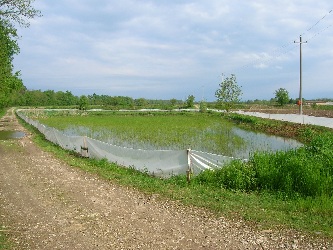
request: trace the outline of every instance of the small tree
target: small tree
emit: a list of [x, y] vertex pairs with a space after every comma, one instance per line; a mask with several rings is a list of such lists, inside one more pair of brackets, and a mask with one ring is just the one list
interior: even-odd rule
[[242, 92], [236, 81], [236, 76], [232, 73], [231, 78], [226, 77], [224, 81], [219, 84], [220, 89], [219, 89], [215, 92], [215, 96], [217, 97], [218, 106], [219, 106], [223, 109], [225, 109], [228, 113], [232, 107], [238, 102], [240, 101], [240, 97], [242, 94]]
[[194, 102], [195, 98], [193, 95], [189, 95], [186, 101], [186, 104], [188, 108], [192, 107]]
[[147, 105], [147, 100], [144, 98], [138, 98], [140, 99], [136, 99], [135, 101], [137, 105], [137, 106], [141, 106], [142, 107]]
[[290, 100], [288, 91], [287, 90], [283, 88], [280, 88], [274, 92], [275, 96], [275, 97], [277, 100], [278, 104], [280, 104], [282, 106], [288, 103], [289, 103]]
[[82, 95], [79, 100], [79, 109], [82, 110], [86, 110], [88, 109], [88, 105], [89, 101], [88, 98], [84, 95]]
[[175, 106], [177, 102], [177, 99], [173, 98], [170, 100], [170, 102], [171, 106]]
[[200, 109], [199, 109], [201, 113], [203, 113], [207, 112], [207, 104], [203, 99], [200, 103]]

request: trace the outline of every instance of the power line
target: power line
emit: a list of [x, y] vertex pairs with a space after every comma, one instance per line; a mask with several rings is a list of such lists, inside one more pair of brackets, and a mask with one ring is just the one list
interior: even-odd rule
[[[242, 66], [228, 71], [233, 73], [237, 72], [241, 72], [248, 68], [252, 68], [264, 59], [269, 58], [268, 60], [262, 62], [262, 63], [266, 63], [283, 55], [296, 48], [298, 47], [294, 45], [291, 49], [284, 52], [280, 54], [274, 56], [272, 55], [283, 50], [294, 43], [295, 42], [291, 41], [287, 43], [268, 53], [266, 53], [262, 56], [255, 60], [249, 63]], [[307, 33], [311, 30], [316, 26], [332, 12], [332, 10], [329, 11], [329, 12], [320, 19], [302, 34], [303, 35]], [[308, 42], [332, 26], [332, 24], [331, 24], [313, 36], [309, 39], [308, 38]]]

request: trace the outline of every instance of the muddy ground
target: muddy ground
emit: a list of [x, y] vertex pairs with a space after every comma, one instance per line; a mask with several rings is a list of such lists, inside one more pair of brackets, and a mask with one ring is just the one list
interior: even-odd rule
[[36, 146], [31, 139], [31, 134], [19, 125], [12, 108], [0, 121], [0, 130], [11, 130], [24, 131], [27, 135], [21, 139], [0, 140], [0, 234], [6, 234], [12, 243], [12, 249], [333, 249], [332, 243], [308, 236], [296, 231], [288, 230], [279, 231], [271, 230], [261, 230], [250, 226], [242, 220], [231, 220], [223, 217], [219, 217], [203, 209], [194, 207], [186, 207], [176, 201], [159, 199], [157, 195], [147, 196], [135, 190], [120, 186], [101, 179], [95, 175], [70, 166], [51, 154]]

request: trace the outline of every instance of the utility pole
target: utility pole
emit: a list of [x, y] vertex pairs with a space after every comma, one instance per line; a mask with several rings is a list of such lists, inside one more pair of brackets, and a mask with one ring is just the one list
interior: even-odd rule
[[300, 36], [300, 41], [298, 42], [294, 41], [294, 43], [299, 43], [300, 45], [300, 84], [299, 101], [299, 114], [302, 115], [302, 104], [303, 106], [302, 99], [302, 43], [307, 43], [307, 40], [306, 42], [302, 42], [302, 36]]
[[202, 87], [203, 87], [203, 94], [202, 101], [204, 101], [204, 86], [205, 88], [204, 84]]
[[222, 84], [223, 82], [223, 72], [222, 74]]

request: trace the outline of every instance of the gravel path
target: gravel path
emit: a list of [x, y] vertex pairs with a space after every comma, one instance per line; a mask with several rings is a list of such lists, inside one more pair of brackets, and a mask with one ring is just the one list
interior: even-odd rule
[[0, 141], [0, 216], [0, 233], [7, 234], [13, 243], [13, 249], [332, 249], [332, 243], [315, 240], [296, 232], [290, 231], [277, 232], [271, 230], [259, 231], [252, 228], [242, 221], [232, 221], [222, 217], [217, 218], [206, 210], [194, 207], [186, 207], [175, 201], [161, 200], [156, 196], [147, 196], [135, 190], [120, 186], [101, 179], [94, 175], [72, 167], [61, 161], [51, 154], [40, 149], [31, 141], [29, 132], [19, 125], [12, 109], [0, 121], [0, 130], [15, 130], [24, 131], [28, 136], [18, 139]]

